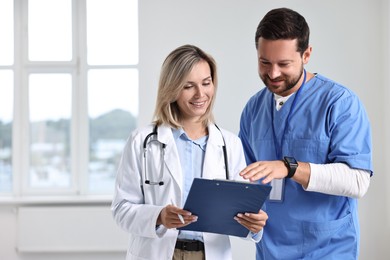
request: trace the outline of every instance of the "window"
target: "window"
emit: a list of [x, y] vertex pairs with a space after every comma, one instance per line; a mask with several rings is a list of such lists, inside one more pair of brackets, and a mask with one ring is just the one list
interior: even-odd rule
[[1, 106], [0, 113], [0, 191], [7, 192], [11, 192], [12, 188], [12, 116], [13, 102], [12, 104], [13, 96], [13, 74], [11, 70], [0, 70], [0, 102]]
[[0, 2], [0, 35], [2, 39], [0, 42], [0, 100], [1, 107], [0, 112], [0, 192], [12, 192], [12, 186], [12, 139], [13, 115], [14, 81], [13, 83], [14, 73], [11, 66], [14, 62], [12, 53], [14, 52], [14, 29], [13, 22], [14, 18], [13, 13], [13, 4], [12, 0], [4, 0]]
[[0, 100], [2, 107], [0, 114], [0, 193], [30, 194], [109, 194], [113, 193], [116, 170], [127, 136], [135, 128], [138, 114], [138, 0], [1, 0], [0, 5], [0, 34], [4, 40], [0, 41], [0, 56], [5, 57], [0, 60]]

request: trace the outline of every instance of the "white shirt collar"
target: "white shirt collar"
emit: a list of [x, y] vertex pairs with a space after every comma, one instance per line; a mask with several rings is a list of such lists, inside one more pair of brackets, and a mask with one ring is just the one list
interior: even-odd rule
[[279, 111], [284, 104], [294, 93], [293, 93], [289, 95], [284, 97], [276, 94], [274, 94], [274, 98], [276, 107], [276, 110]]

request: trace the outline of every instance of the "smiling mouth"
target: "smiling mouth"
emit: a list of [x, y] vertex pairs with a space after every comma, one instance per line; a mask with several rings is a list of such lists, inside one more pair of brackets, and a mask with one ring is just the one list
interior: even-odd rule
[[274, 86], [279, 86], [283, 84], [283, 81], [269, 81], [269, 85]]
[[194, 105], [192, 106], [200, 107], [204, 106], [206, 103], [206, 101], [201, 101], [203, 102], [190, 102], [190, 104]]
[[280, 82], [285, 81], [285, 79], [280, 77], [272, 79], [268, 77], [268, 80], [273, 83], [277, 83]]
[[268, 81], [269, 85], [275, 86], [279, 86], [283, 84], [285, 81], [285, 80], [280, 78], [276, 79], [272, 79], [274, 80], [268, 78]]

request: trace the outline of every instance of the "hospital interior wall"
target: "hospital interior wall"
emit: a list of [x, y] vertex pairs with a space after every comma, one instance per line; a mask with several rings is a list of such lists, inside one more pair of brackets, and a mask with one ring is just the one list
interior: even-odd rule
[[[214, 56], [218, 64], [219, 85], [215, 114], [218, 124], [222, 127], [237, 133], [239, 128], [239, 117], [242, 109], [249, 97], [261, 88], [262, 84], [257, 75], [257, 62], [254, 44], [254, 31], [260, 19], [269, 9], [283, 5], [295, 9], [303, 14], [309, 22], [313, 47], [313, 54], [307, 69], [313, 72], [318, 72], [348, 86], [360, 96], [368, 112], [373, 129], [374, 161], [375, 174], [367, 195], [359, 201], [359, 212], [361, 223], [361, 260], [370, 259], [384, 259], [389, 256], [386, 243], [390, 235], [389, 215], [390, 211], [389, 200], [390, 193], [386, 192], [389, 181], [385, 171], [390, 167], [389, 159], [389, 117], [385, 111], [390, 111], [388, 103], [389, 95], [389, 43], [389, 23], [386, 18], [390, 12], [387, 0], [313, 1], [298, 0], [284, 1], [262, 0], [258, 1], [244, 0], [238, 2], [233, 0], [195, 1], [169, 0], [143, 0], [139, 2], [140, 45], [140, 103], [139, 126], [151, 122], [156, 95], [156, 88], [161, 64], [166, 55], [177, 46], [188, 43], [195, 44], [209, 52]], [[19, 228], [17, 218], [18, 207], [14, 205], [0, 205], [0, 259], [12, 260], [81, 259], [124, 259], [125, 245], [121, 252], [83, 252], [21, 253], [16, 250], [17, 233]], [[234, 259], [254, 259], [254, 246], [250, 242], [234, 238], [233, 243]], [[109, 227], [113, 223], [95, 223], [97, 229], [104, 225]], [[109, 203], [102, 207], [108, 209]], [[60, 218], [58, 224], [65, 220]]]
[[[386, 192], [389, 181], [385, 170], [390, 168], [389, 151], [389, 113], [384, 111], [390, 111], [389, 102], [389, 67], [386, 63], [389, 59], [389, 4], [387, 0], [325, 1], [307, 1], [303, 0], [281, 1], [241, 1], [225, 0], [186, 2], [179, 0], [166, 1], [140, 1], [140, 90], [141, 106], [139, 121], [141, 125], [149, 123], [152, 117], [159, 72], [162, 61], [171, 50], [180, 45], [187, 43], [195, 44], [212, 54], [218, 63], [219, 84], [215, 109], [215, 116], [219, 125], [238, 134], [240, 114], [248, 98], [262, 87], [262, 83], [258, 77], [254, 33], [260, 19], [269, 9], [285, 6], [296, 10], [304, 15], [309, 24], [311, 31], [312, 56], [307, 68], [310, 72], [317, 72], [341, 83], [353, 90], [362, 99], [372, 124], [374, 176], [371, 181], [369, 190], [365, 197], [359, 200], [359, 213], [361, 228], [361, 248], [360, 259], [384, 259], [389, 255], [385, 241], [389, 241], [390, 231], [389, 219], [390, 207], [389, 202], [390, 192]], [[252, 257], [253, 249], [251, 244], [239, 239], [233, 242], [233, 250]]]

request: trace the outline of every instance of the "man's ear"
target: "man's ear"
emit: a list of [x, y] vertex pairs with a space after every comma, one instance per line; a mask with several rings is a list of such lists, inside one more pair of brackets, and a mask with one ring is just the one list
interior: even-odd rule
[[306, 64], [309, 62], [312, 50], [312, 46], [309, 46], [305, 51], [303, 54], [303, 63]]

